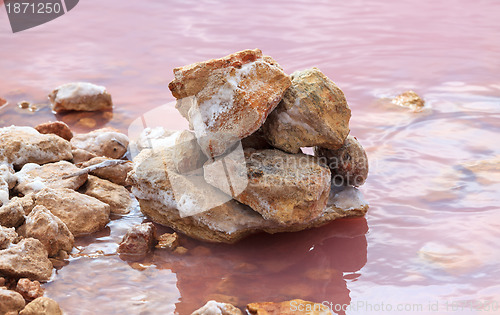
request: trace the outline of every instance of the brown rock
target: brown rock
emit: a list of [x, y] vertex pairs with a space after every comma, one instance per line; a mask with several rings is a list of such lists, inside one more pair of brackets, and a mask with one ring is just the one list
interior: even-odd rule
[[168, 86], [178, 101], [176, 108], [188, 119], [194, 130], [198, 141], [204, 153], [208, 156], [217, 156], [222, 154], [237, 141], [255, 132], [264, 122], [269, 113], [274, 109], [291, 83], [289, 78], [271, 57], [263, 57], [259, 49], [238, 52], [219, 59], [214, 59], [174, 69], [174, 79]]
[[60, 308], [58, 303], [50, 298], [44, 297], [40, 297], [27, 304], [26, 307], [18, 314], [23, 315], [62, 315], [63, 313]]
[[85, 162], [90, 160], [93, 158], [97, 157], [98, 156], [86, 150], [77, 148], [74, 146], [72, 146], [73, 162], [74, 163], [76, 164]]
[[35, 204], [45, 206], [53, 214], [64, 222], [72, 234], [76, 237], [96, 232], [104, 228], [109, 221], [110, 207], [108, 204], [102, 202], [97, 199], [87, 195], [79, 193], [70, 189], [54, 189], [46, 188], [35, 194]]
[[48, 209], [41, 205], [37, 205], [27, 217], [24, 225], [19, 228], [18, 233], [25, 237], [30, 237], [38, 239], [45, 247], [48, 253], [49, 257], [56, 257], [61, 250], [68, 252], [72, 250], [74, 242], [74, 237], [64, 222], [56, 216], [51, 213]]
[[175, 233], [165, 233], [161, 235], [157, 238], [158, 244], [155, 246], [156, 248], [167, 249], [171, 251], [175, 250], [179, 245], [179, 238], [178, 234], [174, 232]]
[[[119, 185], [126, 186], [126, 179], [128, 172], [132, 170], [133, 166], [131, 162], [124, 163], [97, 169], [89, 173], [93, 175], [112, 182]], [[91, 159], [80, 164], [79, 167], [83, 168], [98, 164], [111, 159], [106, 157], [95, 157]]]
[[41, 286], [40, 282], [38, 281], [32, 281], [26, 278], [21, 278], [18, 282], [15, 290], [23, 296], [25, 300], [26, 300], [30, 301], [43, 296], [44, 292], [44, 290]]
[[351, 112], [343, 93], [338, 87], [317, 68], [313, 68], [292, 73], [292, 85], [286, 92], [281, 102], [269, 116], [262, 128], [265, 136], [273, 146], [291, 153], [299, 153], [301, 147], [319, 146], [331, 149], [336, 149], [340, 147], [349, 133], [349, 123]]
[[24, 221], [24, 217], [25, 213], [22, 205], [18, 197], [14, 197], [9, 203], [0, 207], [0, 225], [7, 227], [17, 227], [21, 225]]
[[192, 313], [191, 315], [216, 315], [214, 314], [223, 315], [243, 315], [243, 313], [239, 309], [234, 306], [230, 304], [217, 302], [214, 300], [209, 300], [204, 306], [197, 310]]
[[49, 98], [52, 104], [52, 110], [57, 113], [64, 111], [68, 111], [72, 110], [79, 111], [96, 111], [110, 109], [113, 107], [111, 96], [106, 90], [105, 87], [83, 82], [76, 82], [62, 85], [49, 94]]
[[47, 252], [43, 244], [39, 240], [31, 238], [26, 238], [4, 250], [0, 250], [0, 273], [4, 275], [16, 278], [28, 278], [32, 280], [46, 281], [50, 279], [52, 272], [52, 263], [48, 258]]
[[72, 156], [70, 143], [58, 136], [51, 134], [41, 134], [33, 128], [29, 127], [22, 127], [13, 126], [9, 127], [0, 128], [0, 142], [2, 145], [0, 149], [0, 160], [13, 165], [18, 169], [27, 163], [33, 163], [42, 164], [64, 160], [71, 160]]
[[18, 183], [15, 189], [15, 191], [24, 195], [34, 192], [37, 192], [44, 188], [55, 188], [53, 189], [67, 188], [75, 190], [82, 186], [87, 181], [87, 174], [65, 178], [66, 176], [79, 171], [80, 169], [73, 164], [66, 161], [62, 161], [55, 163], [51, 163], [40, 166], [40, 165], [30, 163], [25, 165], [16, 175], [18, 179]]
[[84, 186], [82, 192], [87, 195], [91, 196], [109, 205], [111, 213], [118, 214], [125, 214], [129, 213], [134, 204], [134, 201], [129, 192], [125, 187], [118, 185], [107, 180], [90, 175], [87, 182]]
[[17, 243], [18, 239], [18, 235], [15, 230], [14, 228], [7, 228], [3, 226], [0, 225], [0, 250], [2, 250], [7, 248], [12, 244]]
[[0, 97], [0, 107], [6, 105], [8, 103], [6, 99], [5, 101], [5, 99]]
[[0, 287], [0, 314], [6, 314], [12, 311], [15, 315], [25, 307], [25, 301], [23, 297], [18, 293], [14, 291], [8, 290]]
[[145, 223], [133, 226], [126, 234], [123, 239], [118, 248], [118, 253], [123, 257], [127, 259], [131, 259], [138, 260], [143, 259], [151, 250], [154, 246], [156, 242], [156, 229], [152, 223]]
[[[284, 225], [303, 224], [318, 218], [324, 209], [329, 195], [331, 175], [329, 169], [319, 164], [317, 158], [302, 154], [293, 155], [277, 150], [261, 150], [245, 149], [246, 172], [241, 175], [240, 162], [229, 158], [224, 159], [228, 174], [237, 174], [242, 178], [248, 177], [248, 184], [242, 192], [233, 193], [233, 197], [240, 202], [247, 205], [262, 215], [265, 219], [274, 221]], [[227, 185], [226, 174], [215, 164], [205, 164], [205, 178], [207, 182], [227, 193], [235, 192], [236, 190]]]
[[72, 132], [66, 123], [60, 121], [56, 121], [54, 122], [49, 122], [40, 124], [34, 127], [36, 130], [42, 134], [55, 134], [68, 141], [70, 141], [73, 136]]
[[277, 303], [273, 302], [251, 303], [247, 305], [247, 313], [254, 315], [272, 315], [276, 314], [285, 315], [333, 315], [334, 313], [326, 306], [321, 303], [317, 303], [306, 301], [299, 299]]
[[269, 149], [273, 149], [273, 148], [265, 138], [263, 134], [260, 129], [258, 131], [247, 137], [242, 139], [241, 142], [243, 149], [251, 148], [259, 150]]
[[129, 140], [127, 136], [112, 129], [107, 128], [103, 128], [84, 134], [76, 134], [71, 140], [71, 144], [76, 148], [85, 150], [97, 156], [103, 156], [118, 159], [123, 157], [127, 151]]
[[425, 104], [424, 100], [420, 98], [416, 92], [410, 90], [403, 93], [399, 95], [392, 100], [392, 103], [403, 107], [407, 107], [413, 110], [414, 111], [421, 111], [425, 105]]
[[352, 136], [348, 136], [343, 146], [337, 150], [333, 150], [317, 147], [315, 149], [315, 156], [321, 157], [332, 172], [332, 180], [337, 185], [345, 185], [360, 186], [364, 184], [368, 175], [369, 168], [367, 155], [364, 149], [356, 138]]
[[177, 255], [184, 255], [188, 253], [188, 249], [182, 246], [179, 246], [173, 250], [173, 253]]

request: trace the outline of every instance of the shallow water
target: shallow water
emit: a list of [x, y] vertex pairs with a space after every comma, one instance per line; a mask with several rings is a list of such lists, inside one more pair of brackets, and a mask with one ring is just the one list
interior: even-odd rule
[[[343, 89], [352, 110], [351, 131], [367, 149], [371, 165], [369, 181], [361, 189], [371, 206], [366, 218], [342, 220], [316, 230], [290, 234], [253, 236], [233, 246], [205, 244], [185, 239], [190, 255], [178, 257], [159, 250], [142, 263], [126, 263], [113, 254], [127, 227], [145, 219], [137, 212], [111, 223], [109, 229], [77, 241], [81, 255], [76, 255], [45, 285], [47, 295], [57, 300], [68, 314], [188, 314], [210, 298], [227, 299], [240, 306], [256, 301], [278, 301], [295, 298], [351, 305], [345, 314], [498, 314], [500, 307], [499, 263], [500, 221], [499, 206], [500, 176], [498, 136], [500, 132], [500, 40], [500, 2], [494, 1], [357, 1], [341, 2], [317, 1], [312, 5], [306, 1], [174, 1], [129, 2], [85, 0], [66, 15], [42, 26], [12, 35], [5, 12], [0, 8], [0, 95], [10, 103], [0, 109], [0, 125], [21, 124], [35, 125], [50, 119], [62, 119], [81, 132], [91, 129], [81, 118], [95, 118], [95, 127], [110, 125], [126, 131], [129, 123], [140, 115], [174, 99], [167, 88], [174, 67], [227, 54], [239, 50], [258, 47], [278, 61], [288, 73], [316, 65]], [[53, 115], [47, 106], [47, 93], [60, 84], [82, 80], [107, 86], [115, 103], [114, 115]], [[389, 103], [385, 98], [413, 88], [425, 99], [428, 109], [417, 114]], [[173, 109], [160, 119], [174, 129], [188, 126]], [[23, 99], [37, 103], [39, 111], [20, 110], [15, 104]]]

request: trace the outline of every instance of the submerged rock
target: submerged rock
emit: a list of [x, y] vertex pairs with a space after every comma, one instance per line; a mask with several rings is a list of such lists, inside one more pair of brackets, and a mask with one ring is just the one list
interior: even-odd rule
[[16, 278], [28, 278], [32, 280], [45, 281], [50, 279], [52, 272], [52, 264], [48, 257], [47, 252], [43, 244], [39, 240], [31, 238], [26, 238], [4, 250], [0, 250], [0, 274]]
[[44, 188], [52, 188], [54, 189], [67, 188], [75, 190], [82, 186], [87, 181], [87, 174], [83, 174], [79, 176], [65, 177], [80, 170], [80, 169], [73, 164], [66, 161], [59, 161], [61, 162], [45, 164], [41, 166], [33, 163], [26, 164], [20, 171], [16, 173], [18, 183], [15, 188], [15, 191], [24, 195], [34, 192], [38, 192]]
[[322, 158], [329, 167], [332, 173], [332, 179], [335, 184], [340, 185], [345, 185], [360, 186], [364, 184], [367, 178], [369, 168], [367, 155], [364, 149], [356, 138], [352, 136], [348, 136], [343, 146], [337, 150], [331, 150], [319, 147], [315, 147], [315, 156]]
[[84, 186], [82, 192], [87, 195], [91, 196], [109, 205], [111, 213], [118, 214], [125, 214], [129, 213], [134, 203], [134, 201], [129, 192], [125, 187], [97, 177], [90, 175], [87, 182]]
[[270, 114], [262, 128], [264, 134], [268, 141], [275, 147], [291, 153], [299, 153], [301, 147], [319, 146], [331, 149], [338, 149], [343, 143], [349, 132], [349, 123], [351, 112], [343, 93], [337, 85], [328, 78], [317, 68], [294, 72], [291, 76], [293, 85], [286, 91], [283, 99], [274, 111]]
[[76, 148], [84, 150], [96, 155], [97, 156], [103, 156], [115, 159], [122, 158], [127, 152], [129, 141], [128, 137], [124, 134], [109, 128], [103, 128], [101, 129], [95, 130], [89, 133], [81, 134], [76, 134], [71, 140], [71, 144]]
[[0, 250], [6, 249], [7, 248], [12, 244], [17, 243], [17, 242], [19, 238], [14, 228], [7, 228], [3, 226], [0, 225]]
[[[131, 162], [126, 162], [124, 163], [118, 164], [94, 170], [89, 173], [90, 174], [109, 181], [122, 186], [126, 185], [126, 179], [128, 172], [132, 170], [133, 166]], [[104, 157], [94, 157], [89, 160], [84, 162], [79, 165], [79, 167], [83, 168], [99, 164], [100, 163], [111, 160], [110, 158]]]
[[20, 278], [16, 286], [16, 291], [21, 294], [24, 298], [26, 300], [30, 301], [43, 296], [44, 292], [44, 290], [41, 286], [40, 282], [35, 280], [36, 281], [31, 281], [30, 279], [24, 278]]
[[214, 300], [209, 300], [204, 306], [197, 310], [192, 313], [191, 315], [243, 315], [243, 313], [239, 309], [232, 305], [227, 303], [223, 303], [217, 302]]
[[72, 132], [66, 123], [60, 121], [56, 121], [54, 122], [49, 122], [40, 124], [34, 127], [39, 133], [44, 134], [55, 134], [68, 141], [70, 141], [73, 136]]
[[29, 127], [22, 127], [12, 126], [8, 127], [0, 128], [0, 143], [2, 144], [0, 148], [0, 162], [5, 162], [19, 168], [28, 163], [33, 163], [42, 164], [64, 160], [72, 160], [72, 156], [70, 143], [58, 136], [51, 134], [41, 134], [33, 128]]
[[120, 244], [117, 251], [120, 255], [126, 259], [130, 259], [139, 260], [143, 259], [154, 247], [156, 242], [156, 229], [152, 223], [145, 223], [133, 226], [126, 234]]
[[62, 315], [63, 313], [59, 306], [57, 302], [47, 297], [40, 297], [27, 304], [26, 306], [18, 315]]
[[96, 111], [110, 109], [113, 107], [111, 96], [107, 91], [105, 87], [83, 82], [66, 83], [58, 87], [52, 92], [49, 94], [49, 98], [52, 104], [52, 110], [57, 113], [64, 111], [68, 111], [72, 110], [77, 111]]
[[179, 245], [179, 238], [178, 234], [174, 232], [175, 233], [165, 233], [161, 235], [157, 238], [158, 244], [155, 246], [156, 248], [167, 249], [171, 251], [175, 250]]
[[187, 118], [194, 130], [198, 141], [204, 153], [208, 156], [217, 156], [222, 154], [237, 141], [248, 136], [260, 128], [268, 115], [276, 106], [291, 83], [289, 78], [272, 58], [263, 55], [259, 49], [238, 52], [219, 59], [214, 59], [174, 69], [174, 80], [168, 85], [173, 95], [178, 101], [176, 108]]
[[0, 314], [6, 314], [10, 313], [12, 314], [16, 314], [20, 311], [25, 307], [25, 301], [22, 295], [17, 292], [5, 289], [0, 287]]
[[252, 315], [271, 315], [275, 314], [288, 315], [334, 315], [333, 311], [326, 305], [321, 303], [317, 303], [306, 301], [299, 299], [295, 299], [290, 301], [278, 302], [269, 302], [251, 303], [247, 305], [247, 312]]
[[404, 92], [393, 99], [392, 98], [392, 103], [400, 106], [409, 108], [413, 110], [414, 111], [420, 111], [424, 108], [425, 104], [424, 100], [420, 98], [420, 97], [416, 92], [409, 90], [411, 91], [408, 91]]

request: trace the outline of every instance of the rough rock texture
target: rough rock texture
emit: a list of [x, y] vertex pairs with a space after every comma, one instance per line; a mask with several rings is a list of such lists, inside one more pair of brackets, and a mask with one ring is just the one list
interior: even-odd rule
[[9, 203], [9, 190], [13, 188], [15, 186], [17, 179], [15, 175], [14, 176], [14, 171], [7, 163], [3, 162], [0, 161], [0, 207], [5, 204]]
[[87, 181], [87, 174], [83, 174], [79, 176], [75, 176], [63, 179], [68, 175], [78, 172], [80, 169], [73, 164], [66, 161], [58, 161], [60, 162], [46, 164], [41, 166], [33, 163], [26, 164], [16, 175], [18, 179], [18, 183], [15, 188], [15, 191], [24, 195], [34, 192], [37, 192], [44, 188], [52, 188], [56, 189], [63, 188], [67, 188], [75, 190], [82, 186]]
[[123, 238], [118, 248], [118, 253], [123, 257], [130, 260], [130, 258], [138, 260], [142, 259], [154, 248], [156, 241], [156, 231], [154, 225], [151, 223], [145, 223], [133, 226], [126, 234]]
[[123, 157], [127, 151], [129, 140], [126, 135], [109, 128], [104, 128], [95, 130], [89, 133], [81, 134], [76, 134], [71, 140], [71, 144], [76, 148], [85, 150], [97, 156], [103, 156], [115, 159], [118, 159]]
[[8, 204], [0, 207], [0, 225], [7, 227], [17, 227], [21, 225], [24, 221], [24, 217], [25, 213], [21, 203], [17, 200], [21, 198], [14, 197]]
[[239, 309], [234, 306], [230, 304], [217, 302], [213, 300], [207, 302], [204, 306], [197, 310], [192, 313], [191, 315], [243, 315], [243, 313]]
[[26, 306], [18, 315], [62, 315], [63, 313], [59, 306], [57, 302], [49, 298], [45, 297], [40, 297], [27, 304]]
[[260, 128], [258, 131], [247, 137], [242, 139], [241, 142], [242, 146], [244, 149], [251, 148], [259, 150], [268, 149], [273, 149], [273, 148], [265, 138]]
[[[119, 185], [126, 185], [126, 179], [128, 172], [132, 170], [133, 166], [131, 162], [127, 162], [115, 165], [103, 168], [100, 168], [90, 172], [89, 174], [96, 176], [100, 178], [105, 179]], [[112, 159], [105, 157], [95, 157], [78, 165], [79, 167], [83, 168], [101, 163]]]
[[206, 156], [217, 156], [222, 154], [237, 141], [255, 132], [264, 122], [269, 113], [274, 109], [291, 83], [289, 78], [272, 58], [263, 55], [259, 49], [238, 52], [219, 59], [214, 59], [174, 69], [174, 80], [168, 85], [173, 95], [178, 101], [176, 107], [184, 117], [188, 119], [195, 132], [198, 142]]
[[345, 185], [360, 186], [364, 184], [368, 175], [369, 166], [368, 163], [368, 158], [364, 149], [356, 138], [352, 136], [348, 136], [343, 146], [336, 150], [331, 150], [319, 147], [315, 147], [315, 156], [318, 156], [330, 169], [332, 173], [332, 181], [338, 185]]
[[42, 164], [64, 160], [72, 160], [72, 156], [70, 143], [58, 136], [51, 134], [41, 134], [33, 128], [29, 127], [20, 127], [13, 126], [9, 127], [0, 128], [0, 162], [5, 162], [14, 165], [17, 169], [28, 163], [33, 163]]
[[110, 109], [113, 107], [111, 96], [106, 90], [105, 87], [83, 82], [66, 83], [58, 87], [52, 92], [49, 94], [49, 98], [52, 104], [52, 111], [57, 112], [68, 111], [72, 110], [79, 111], [96, 111]]
[[156, 142], [159, 140], [167, 138], [178, 132], [174, 130], [170, 130], [163, 127], [156, 127], [152, 128], [145, 128], [133, 144], [135, 150], [137, 151], [135, 155], [139, 152], [145, 149], [152, 149]]
[[39, 240], [31, 238], [26, 238], [4, 250], [0, 250], [0, 274], [16, 278], [28, 278], [32, 280], [46, 281], [50, 279], [52, 272], [52, 264], [48, 257], [47, 252], [43, 244]]
[[87, 195], [79, 193], [70, 189], [54, 189], [46, 188], [35, 194], [35, 204], [45, 206], [53, 214], [63, 221], [74, 236], [75, 237], [96, 232], [104, 228], [109, 221], [110, 207], [108, 204], [102, 202], [97, 199]]
[[8, 290], [4, 288], [0, 288], [0, 314], [6, 314], [13, 311], [13, 314], [17, 314], [20, 311], [25, 307], [25, 301], [21, 294], [14, 291]]
[[167, 249], [171, 251], [175, 250], [179, 245], [179, 238], [178, 234], [174, 232], [175, 233], [165, 233], [161, 235], [157, 238], [158, 244], [154, 247], [158, 248]]
[[12, 244], [17, 243], [18, 239], [18, 235], [15, 230], [14, 228], [7, 228], [0, 225], [0, 250], [6, 249], [7, 248]]
[[[317, 158], [302, 154], [293, 155], [277, 150], [261, 150], [245, 149], [246, 170], [241, 173], [240, 161], [229, 158], [224, 159], [229, 174], [236, 174], [241, 178], [248, 178], [248, 186], [240, 193], [233, 193], [233, 197], [240, 202], [249, 206], [260, 214], [266, 219], [275, 221], [283, 225], [306, 223], [318, 218], [324, 209], [329, 195], [331, 175], [330, 170], [319, 164]], [[224, 192], [230, 194], [235, 191], [232, 186], [228, 185], [225, 172], [221, 172], [219, 167], [214, 163], [205, 165], [205, 178], [208, 183], [220, 189]]]
[[61, 250], [68, 252], [72, 250], [74, 242], [74, 237], [64, 222], [56, 216], [51, 213], [46, 207], [40, 205], [36, 205], [27, 217], [24, 225], [20, 227], [18, 231], [21, 236], [26, 237], [30, 237], [38, 239], [45, 247], [48, 253], [49, 257], [56, 257]]
[[334, 314], [329, 307], [324, 305], [321, 303], [317, 303], [306, 301], [299, 299], [295, 299], [295, 300], [280, 302], [279, 303], [271, 302], [251, 303], [247, 305], [247, 313], [254, 315], [272, 315], [276, 314], [285, 315], [332, 315]]
[[86, 150], [77, 148], [78, 147], [72, 146], [73, 162], [74, 163], [76, 164], [85, 162], [90, 160], [93, 158], [97, 157], [97, 155]]
[[39, 133], [44, 134], [55, 134], [68, 141], [70, 141], [73, 136], [72, 132], [66, 123], [60, 121], [56, 121], [54, 122], [49, 122], [40, 124], [34, 127]]
[[26, 278], [23, 278], [19, 279], [15, 290], [23, 296], [26, 300], [30, 301], [43, 296], [44, 292], [44, 290], [41, 286], [40, 282], [35, 280], [36, 281], [30, 281], [32, 280]]
[[291, 77], [292, 85], [286, 92], [283, 99], [277, 107], [269, 116], [262, 128], [265, 136], [271, 144], [275, 147], [291, 153], [299, 153], [301, 147], [319, 146], [332, 149], [336, 149], [340, 147], [349, 133], [349, 123], [351, 112], [343, 93], [338, 87], [317, 68], [294, 72]]
[[90, 175], [87, 182], [84, 186], [82, 192], [87, 195], [91, 196], [109, 205], [111, 213], [118, 214], [125, 214], [129, 213], [134, 204], [134, 201], [129, 192], [125, 187], [97, 177]]
[[415, 111], [419, 111], [422, 110], [425, 105], [425, 104], [424, 100], [420, 98], [416, 92], [410, 90], [403, 93], [399, 95], [392, 100], [392, 104], [393, 103], [400, 106], [407, 107]]

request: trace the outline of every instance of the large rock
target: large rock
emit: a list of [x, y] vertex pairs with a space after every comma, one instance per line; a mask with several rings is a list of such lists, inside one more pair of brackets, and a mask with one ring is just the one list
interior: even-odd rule
[[57, 302], [47, 297], [40, 297], [27, 304], [26, 306], [18, 315], [62, 315], [63, 313], [59, 306]]
[[22, 295], [25, 299], [26, 300], [30, 301], [43, 296], [44, 292], [44, 290], [41, 286], [40, 282], [35, 280], [36, 281], [31, 281], [30, 279], [24, 278], [20, 278], [16, 286], [16, 291]]
[[263, 127], [264, 134], [270, 143], [275, 147], [291, 153], [298, 153], [301, 147], [319, 146], [331, 149], [336, 149], [340, 147], [349, 133], [349, 123], [351, 112], [343, 93], [338, 87], [317, 68], [294, 72], [291, 77], [292, 85], [286, 92], [281, 102], [274, 111], [270, 114]]
[[7, 228], [0, 225], [0, 250], [6, 249], [7, 248], [12, 244], [17, 243], [18, 239], [18, 235], [15, 230], [14, 228]]
[[75, 148], [87, 151], [98, 156], [103, 156], [115, 159], [122, 158], [127, 151], [129, 140], [126, 135], [109, 128], [103, 128], [101, 129], [95, 130], [89, 133], [81, 134], [77, 134], [71, 139], [71, 143]]
[[[129, 171], [131, 171], [133, 166], [131, 162], [127, 162], [123, 163], [101, 168], [99, 168], [90, 172], [89, 174], [94, 175], [100, 178], [105, 179], [119, 185], [126, 185], [126, 178]], [[89, 160], [82, 163], [77, 166], [83, 168], [96, 165], [101, 163], [112, 159], [105, 157], [94, 157]]]
[[41, 205], [36, 205], [27, 217], [25, 223], [18, 230], [19, 234], [25, 237], [35, 238], [42, 242], [46, 249], [50, 257], [56, 257], [61, 250], [68, 252], [72, 250], [74, 242], [74, 237], [64, 222], [56, 216], [51, 213], [47, 208]]
[[20, 311], [25, 307], [25, 301], [22, 295], [17, 292], [5, 289], [6, 288], [0, 288], [0, 314], [7, 314], [12, 311], [12, 314], [16, 314]]
[[90, 175], [88, 181], [84, 186], [82, 192], [87, 195], [91, 196], [109, 205], [111, 213], [118, 214], [125, 214], [129, 213], [134, 204], [134, 200], [131, 196], [129, 191], [125, 187], [97, 177]]
[[16, 174], [19, 183], [15, 186], [15, 191], [24, 195], [34, 192], [38, 192], [44, 188], [55, 188], [53, 189], [67, 188], [75, 190], [82, 186], [87, 181], [87, 174], [83, 174], [66, 178], [68, 176], [81, 170], [73, 164], [66, 161], [58, 161], [60, 162], [46, 164], [41, 166], [33, 163], [27, 164], [18, 172]]
[[72, 156], [70, 143], [58, 136], [51, 134], [41, 134], [33, 128], [29, 127], [21, 127], [13, 126], [0, 128], [0, 162], [6, 162], [13, 165], [18, 169], [27, 163], [33, 163], [42, 164], [64, 160], [72, 160]]
[[52, 92], [49, 94], [49, 98], [52, 104], [52, 111], [57, 112], [68, 111], [72, 110], [77, 111], [94, 111], [110, 109], [113, 107], [111, 96], [107, 91], [105, 87], [83, 82], [66, 83], [58, 87]]
[[53, 122], [49, 122], [40, 124], [34, 127], [36, 130], [42, 134], [55, 134], [68, 141], [70, 141], [73, 136], [73, 134], [71, 130], [67, 124], [61, 121], [57, 121]]
[[76, 237], [96, 232], [104, 228], [110, 220], [109, 218], [110, 210], [110, 206], [93, 197], [79, 193], [70, 189], [54, 189], [46, 188], [35, 194], [35, 204], [44, 206], [53, 214], [64, 222], [72, 234]]
[[289, 78], [272, 58], [263, 55], [259, 49], [238, 52], [219, 59], [214, 59], [174, 69], [174, 80], [168, 85], [173, 95], [178, 101], [177, 108], [183, 116], [188, 119], [195, 132], [198, 142], [206, 156], [217, 156], [222, 154], [237, 141], [255, 132], [264, 122], [269, 114], [276, 106], [291, 83]]
[[154, 225], [151, 223], [143, 223], [134, 226], [129, 230], [123, 238], [119, 246], [117, 251], [120, 255], [126, 259], [136, 260], [140, 260], [144, 258], [154, 247], [156, 242], [156, 231]]
[[247, 312], [252, 315], [272, 315], [276, 314], [285, 315], [334, 315], [333, 311], [329, 307], [329, 305], [325, 305], [322, 303], [317, 303], [306, 301], [299, 299], [287, 301], [281, 302], [265, 302], [251, 303], [247, 305]]
[[302, 154], [293, 155], [277, 150], [261, 150], [245, 149], [246, 170], [241, 168], [241, 161], [232, 159], [228, 156], [224, 159], [227, 172], [244, 179], [248, 179], [248, 184], [242, 192], [236, 191], [232, 185], [227, 185], [226, 173], [215, 163], [205, 164], [205, 179], [210, 184], [233, 196], [238, 201], [249, 206], [268, 220], [272, 220], [283, 225], [301, 224], [309, 222], [319, 217], [326, 205], [330, 189], [331, 174], [329, 169], [319, 164], [317, 158]]
[[191, 315], [243, 315], [243, 313], [239, 309], [232, 305], [227, 303], [223, 303], [217, 302], [214, 300], [209, 300], [204, 306], [197, 310], [192, 313]]
[[32, 194], [29, 194], [21, 198], [17, 197], [13, 197], [7, 205], [0, 207], [0, 225], [7, 227], [18, 227], [24, 222], [25, 218], [24, 216], [28, 214], [33, 209], [34, 205]]
[[47, 252], [43, 244], [39, 240], [31, 238], [26, 238], [4, 250], [0, 250], [0, 274], [16, 278], [28, 278], [32, 280], [46, 281], [50, 279], [52, 272], [52, 264], [48, 257]]

